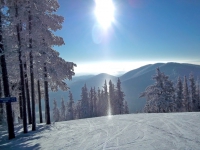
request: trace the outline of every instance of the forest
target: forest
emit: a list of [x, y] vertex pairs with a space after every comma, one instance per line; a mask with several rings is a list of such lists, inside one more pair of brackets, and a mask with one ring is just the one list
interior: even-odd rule
[[53, 118], [55, 122], [62, 121], [78, 119], [95, 117], [122, 114], [128, 114], [129, 112], [127, 101], [124, 98], [124, 92], [122, 91], [120, 78], [118, 78], [117, 84], [116, 88], [115, 86], [110, 79], [109, 84], [109, 88], [107, 85], [106, 79], [104, 84], [103, 89], [98, 88], [96, 92], [95, 86], [94, 88], [91, 87], [89, 91], [86, 85], [86, 84], [82, 87], [81, 98], [81, 100], [78, 100], [75, 104], [72, 93], [69, 90], [69, 99], [67, 103], [65, 104], [63, 97], [61, 101], [61, 106], [59, 109], [57, 105], [57, 100], [54, 99]]
[[200, 110], [200, 94], [199, 83], [198, 78], [196, 81], [192, 72], [189, 76], [189, 82], [186, 76], [184, 76], [182, 80], [180, 76], [177, 79], [177, 83], [173, 83], [169, 78], [170, 77], [166, 75], [158, 68], [156, 69], [156, 73], [153, 77], [153, 80], [155, 80], [154, 84], [147, 87], [145, 91], [141, 93], [140, 97], [145, 97], [146, 99], [146, 103], [143, 111], [149, 113], [155, 113], [176, 112], [195, 112]]

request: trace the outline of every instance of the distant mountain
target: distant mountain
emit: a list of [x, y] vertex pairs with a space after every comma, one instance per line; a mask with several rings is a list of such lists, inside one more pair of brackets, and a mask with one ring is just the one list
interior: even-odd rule
[[[155, 64], [151, 64], [143, 66], [137, 69], [132, 70], [128, 72], [121, 76], [120, 75], [120, 79], [122, 83], [122, 88], [125, 94], [125, 99], [128, 101], [130, 112], [134, 112], [141, 111], [145, 104], [145, 99], [139, 98], [141, 92], [143, 92], [146, 88], [148, 86], [154, 83], [152, 79], [152, 77], [155, 73], [155, 69], [159, 66], [160, 70], [170, 77], [171, 80], [176, 82], [177, 77], [179, 76], [183, 77], [186, 74], [187, 78], [192, 71], [195, 77], [200, 76], [200, 66], [198, 65], [189, 64], [171, 63], [157, 63]], [[82, 88], [84, 84], [86, 84], [88, 88], [88, 90], [92, 87], [98, 88], [98, 86], [101, 90], [104, 83], [106, 79], [108, 85], [109, 80], [113, 80], [111, 81], [116, 84], [117, 80], [118, 77], [117, 77], [104, 73], [94, 76], [82, 76], [75, 78], [70, 82], [68, 82], [69, 87], [73, 94], [74, 99], [75, 101], [80, 99], [81, 92], [81, 88]], [[68, 91], [66, 92], [59, 91], [55, 93], [50, 93], [50, 97], [51, 99], [56, 98], [58, 101], [62, 97], [66, 100], [68, 100]], [[54, 102], [49, 102], [52, 103]]]

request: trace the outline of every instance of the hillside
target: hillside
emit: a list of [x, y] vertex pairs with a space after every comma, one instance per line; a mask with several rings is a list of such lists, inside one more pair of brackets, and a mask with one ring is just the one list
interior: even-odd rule
[[184, 149], [199, 150], [200, 144], [200, 132], [199, 128], [200, 124], [200, 113], [170, 113], [166, 114], [162, 113], [163, 114], [136, 114], [113, 116], [100, 117], [94, 118], [60, 122], [51, 125], [37, 124], [37, 131], [30, 131], [32, 127], [29, 127], [29, 133], [26, 134], [22, 133], [22, 125], [15, 125], [16, 134], [16, 138], [12, 140], [7, 140], [7, 131], [2, 131], [2, 127], [0, 125], [0, 149], [5, 150], [9, 149], [11, 150], [34, 149], [53, 150], [57, 149], [72, 150], [79, 150], [83, 149], [92, 150], [112, 150], [116, 149], [121, 150], [146, 150], [144, 149], [153, 150], [157, 149], [161, 150]]
[[[198, 65], [189, 64], [173, 63], [157, 63], [155, 64], [151, 64], [143, 66], [137, 69], [132, 70], [119, 77], [122, 83], [122, 88], [125, 94], [125, 98], [128, 102], [130, 111], [131, 113], [135, 112], [140, 111], [142, 110], [145, 104], [145, 99], [143, 99], [139, 98], [140, 94], [140, 93], [144, 91], [146, 87], [154, 83], [152, 79], [152, 77], [155, 73], [155, 69], [160, 66], [160, 70], [170, 77], [172, 81], [176, 82], [177, 77], [179, 76], [183, 77], [186, 74], [187, 78], [192, 71], [196, 78], [200, 76], [200, 66]], [[107, 81], [112, 80], [115, 84], [116, 82], [118, 77], [117, 77], [103, 73], [95, 76], [86, 76], [76, 77], [72, 81], [68, 82], [69, 87], [73, 94], [74, 98], [75, 101], [80, 99], [81, 91], [81, 89], [86, 82], [86, 84], [89, 90], [90, 87], [96, 87], [96, 90], [99, 86], [101, 89], [106, 79]], [[68, 92], [65, 92], [59, 91], [55, 93], [50, 93], [50, 97], [51, 99], [50, 105], [54, 104], [52, 102], [53, 98], [55, 98], [59, 101], [62, 97], [66, 100], [68, 100]]]

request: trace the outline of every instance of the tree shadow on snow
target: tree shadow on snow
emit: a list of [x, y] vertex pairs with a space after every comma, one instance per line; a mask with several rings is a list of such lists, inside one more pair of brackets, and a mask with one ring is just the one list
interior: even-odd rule
[[[15, 126], [15, 135], [16, 137], [14, 139], [8, 140], [8, 135], [7, 131], [1, 131], [0, 134], [0, 150], [5, 150], [9, 149], [18, 150], [24, 149], [28, 150], [37, 149], [41, 149], [41, 145], [37, 143], [38, 140], [39, 142], [42, 137], [40, 134], [40, 132], [43, 132], [45, 130], [49, 131], [52, 125], [38, 124], [37, 123], [36, 131], [31, 131], [31, 124], [28, 128], [28, 133], [24, 134], [22, 128], [24, 127], [22, 125], [18, 126]], [[35, 142], [32, 141], [34, 140]]]

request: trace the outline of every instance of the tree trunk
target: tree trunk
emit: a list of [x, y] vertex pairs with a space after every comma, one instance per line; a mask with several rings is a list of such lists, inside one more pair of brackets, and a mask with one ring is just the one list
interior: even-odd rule
[[28, 81], [27, 70], [27, 66], [25, 62], [24, 64], [24, 68], [25, 72], [24, 70], [25, 85], [26, 92], [27, 104], [28, 118], [29, 125], [30, 124], [32, 124], [31, 107], [30, 102], [30, 97], [29, 88]]
[[39, 113], [40, 123], [43, 123], [42, 112], [41, 99], [41, 95], [40, 86], [40, 82], [39, 79], [37, 83], [38, 87], [38, 97], [39, 109]]
[[35, 110], [35, 95], [34, 82], [34, 78], [33, 65], [33, 61], [32, 50], [30, 53], [30, 69], [31, 83], [31, 93], [32, 107], [32, 131], [35, 131], [36, 129], [36, 125]]
[[[36, 129], [36, 123], [35, 119], [36, 121], [35, 114], [35, 96], [34, 81], [34, 74], [33, 65], [33, 61], [32, 46], [32, 38], [29, 38], [29, 45], [30, 51], [29, 55], [30, 59], [30, 70], [31, 86], [31, 92], [32, 108], [32, 131], [35, 131]], [[29, 35], [33, 34], [31, 33], [32, 31], [32, 23], [31, 25], [32, 18], [30, 10], [29, 13]]]
[[[1, 58], [0, 56], [1, 64], [2, 75], [3, 81], [4, 95], [5, 97], [9, 97], [10, 95], [9, 84], [7, 70], [6, 61], [4, 51], [3, 41], [2, 34], [2, 17], [1, 19], [2, 15], [0, 11], [0, 48]], [[11, 102], [7, 102], [6, 105], [7, 120], [8, 126], [8, 135], [9, 139], [11, 139], [15, 138], [14, 127], [13, 121], [12, 110]]]
[[[20, 81], [21, 79], [20, 86], [22, 95], [21, 99], [22, 97], [22, 107], [23, 113], [22, 111], [23, 115], [22, 115], [23, 117], [23, 125], [24, 133], [27, 133], [28, 132], [27, 127], [27, 123], [26, 108], [25, 92], [24, 85], [24, 73], [22, 60], [21, 47], [21, 42], [20, 31], [20, 27], [18, 23], [16, 27], [17, 32], [18, 48], [19, 46], [18, 51], [19, 64], [20, 72]], [[15, 6], [16, 12], [16, 18], [18, 15], [18, 10], [17, 6]]]
[[[3, 103], [0, 103], [0, 124], [3, 120], [4, 113], [2, 112], [4, 112], [3, 109]], [[1, 81], [2, 83], [1, 77], [0, 80], [0, 98], [2, 98], [2, 86]]]
[[46, 124], [51, 124], [50, 118], [50, 114], [49, 99], [48, 88], [47, 73], [46, 63], [44, 63], [44, 83], [45, 97], [45, 112], [46, 120]]
[[19, 104], [20, 116], [19, 115], [20, 119], [24, 117], [22, 117], [23, 115], [22, 102], [22, 93], [20, 91], [19, 96]]

